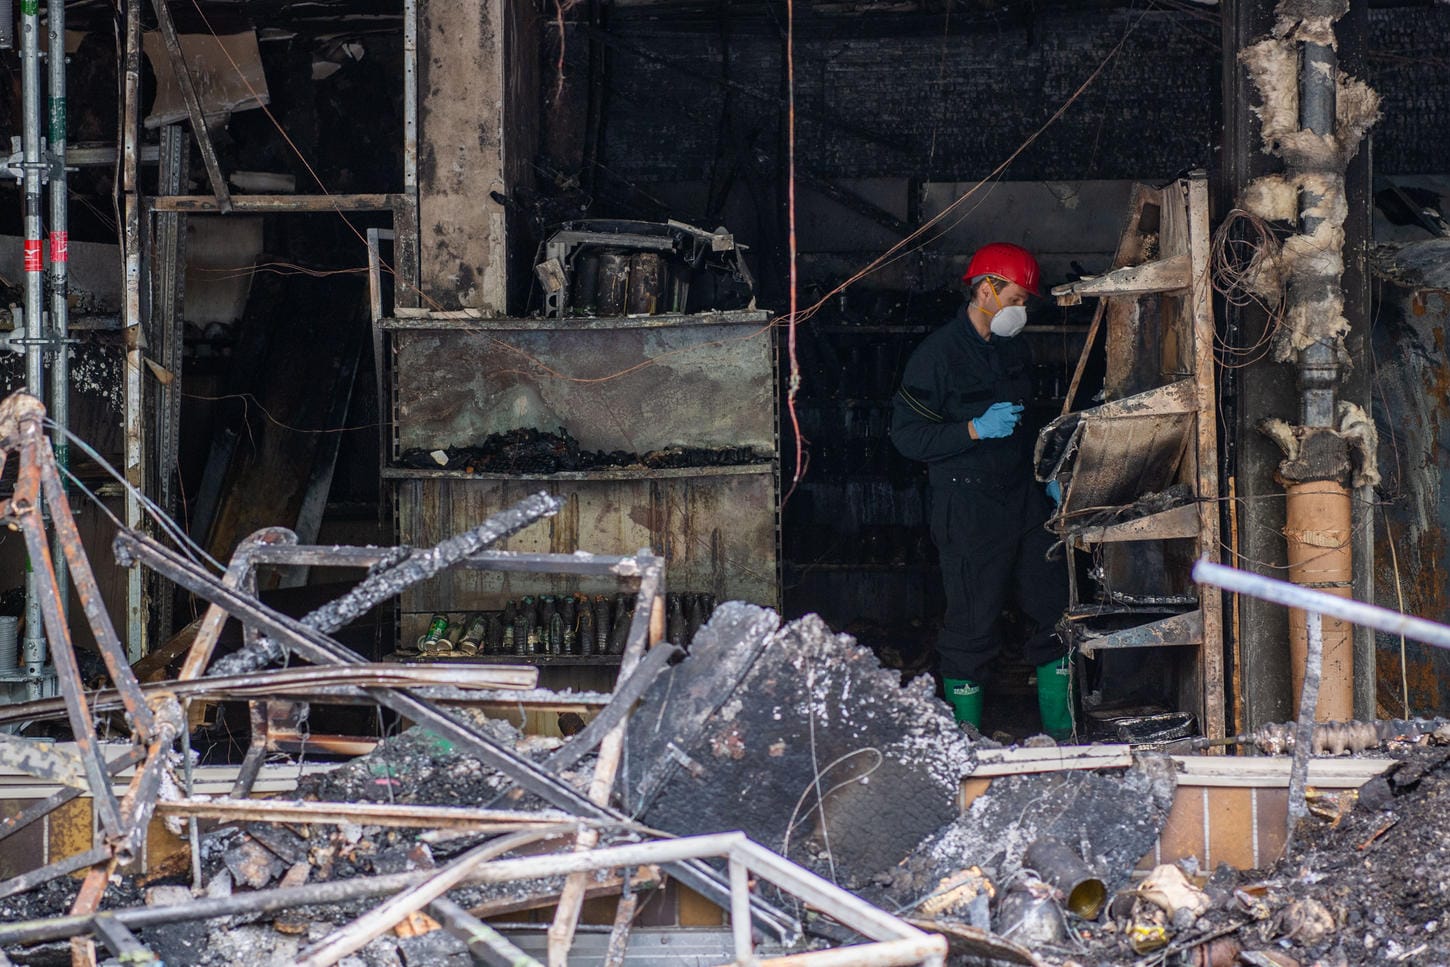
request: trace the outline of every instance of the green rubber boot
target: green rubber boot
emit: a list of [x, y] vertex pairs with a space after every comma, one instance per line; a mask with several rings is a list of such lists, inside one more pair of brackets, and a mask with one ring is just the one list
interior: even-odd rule
[[1037, 691], [1043, 731], [1057, 741], [1062, 741], [1071, 737], [1073, 733], [1073, 713], [1071, 695], [1071, 680], [1072, 672], [1070, 656], [1064, 654], [1062, 658], [1037, 666]]
[[946, 699], [952, 706], [957, 723], [969, 723], [975, 728], [980, 728], [983, 699], [981, 686], [968, 680], [944, 678], [943, 682]]

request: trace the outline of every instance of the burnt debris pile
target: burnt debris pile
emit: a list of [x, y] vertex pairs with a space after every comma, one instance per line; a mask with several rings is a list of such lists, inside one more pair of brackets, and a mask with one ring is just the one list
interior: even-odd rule
[[653, 470], [745, 465], [769, 463], [772, 456], [749, 447], [736, 446], [704, 447], [675, 446], [657, 449], [640, 454], [623, 451], [593, 451], [584, 449], [566, 429], [560, 427], [557, 432], [523, 428], [490, 435], [477, 445], [407, 449], [398, 457], [401, 466], [413, 469], [533, 475], [605, 470], [649, 469]]

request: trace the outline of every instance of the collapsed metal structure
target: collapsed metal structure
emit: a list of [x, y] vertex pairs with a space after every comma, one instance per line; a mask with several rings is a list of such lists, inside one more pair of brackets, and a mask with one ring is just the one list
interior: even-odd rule
[[[114, 541], [118, 562], [127, 567], [144, 565], [210, 602], [176, 681], [143, 689], [108, 616], [80, 540], [45, 428], [45, 408], [31, 395], [15, 394], [0, 403], [0, 472], [11, 457], [18, 466], [14, 496], [0, 506], [0, 517], [23, 533], [38, 575], [39, 596], [63, 698], [11, 707], [10, 721], [65, 714], [77, 740], [74, 756], [30, 739], [0, 737], [0, 758], [15, 767], [68, 786], [0, 826], [1, 840], [87, 791], [93, 798], [100, 836], [94, 848], [0, 883], [0, 897], [26, 891], [72, 872], [89, 869], [68, 917], [0, 926], [0, 945], [71, 938], [74, 963], [94, 964], [96, 940], [124, 960], [145, 952], [132, 930], [155, 924], [392, 894], [389, 900], [306, 951], [303, 964], [331, 964], [425, 906], [485, 960], [518, 963], [518, 948], [445, 898], [449, 890], [466, 882], [500, 882], [548, 874], [568, 874], [549, 936], [550, 964], [564, 963], [572, 943], [588, 871], [653, 864], [731, 912], [736, 959], [752, 963], [756, 933], [782, 944], [802, 937], [798, 919], [750, 892], [751, 874], [770, 881], [866, 939], [848, 954], [854, 964], [944, 963], [947, 942], [888, 914], [737, 834], [650, 841], [611, 801], [630, 708], [677, 651], [661, 641], [664, 562], [645, 551], [630, 557], [489, 552], [486, 547], [559, 510], [561, 501], [539, 493], [430, 549], [298, 546], [289, 530], [268, 527], [243, 543], [220, 578], [147, 536], [122, 528]], [[101, 897], [115, 869], [139, 853], [175, 746], [181, 745], [188, 795], [163, 807], [190, 822], [194, 877], [197, 870], [197, 817], [314, 823], [338, 822], [343, 814], [334, 804], [261, 801], [248, 798], [267, 747], [256, 735], [226, 801], [210, 802], [191, 796], [186, 705], [205, 696], [261, 699], [284, 695], [292, 699], [348, 697], [375, 703], [435, 732], [555, 808], [546, 812], [423, 806], [346, 807], [345, 813], [384, 824], [460, 829], [497, 835], [434, 873], [363, 877], [148, 908], [102, 912]], [[441, 709], [438, 696], [459, 700], [459, 686], [522, 689], [535, 684], [536, 669], [475, 667], [465, 671], [371, 666], [329, 635], [390, 597], [451, 567], [617, 578], [638, 597], [618, 685], [607, 708], [540, 766], [516, 753], [484, 730]], [[365, 579], [335, 601], [296, 620], [267, 607], [255, 597], [255, 569], [270, 564], [369, 568]], [[43, 498], [115, 691], [92, 702], [83, 689], [40, 509]], [[130, 751], [110, 764], [101, 753], [92, 713], [119, 703], [132, 736]], [[230, 617], [245, 628], [242, 650], [212, 661], [219, 632]], [[560, 777], [560, 771], [598, 752], [587, 795]], [[519, 846], [548, 839], [560, 840], [562, 853], [501, 860]], [[605, 829], [646, 841], [595, 849]], [[122, 797], [114, 795], [111, 776], [134, 764], [135, 773]], [[615, 930], [627, 937], [632, 914], [623, 902]], [[295, 656], [316, 668], [267, 668]], [[713, 856], [728, 859], [728, 875], [704, 861]], [[839, 962], [839, 954], [808, 955], [822, 963]]]

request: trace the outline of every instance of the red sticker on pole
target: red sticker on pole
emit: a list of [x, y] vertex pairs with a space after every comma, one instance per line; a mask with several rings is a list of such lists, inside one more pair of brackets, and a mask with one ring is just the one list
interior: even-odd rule
[[68, 232], [57, 231], [50, 234], [50, 256], [52, 263], [68, 263]]
[[28, 273], [33, 272], [41, 272], [43, 268], [42, 243], [40, 239], [26, 239], [24, 243], [24, 271]]

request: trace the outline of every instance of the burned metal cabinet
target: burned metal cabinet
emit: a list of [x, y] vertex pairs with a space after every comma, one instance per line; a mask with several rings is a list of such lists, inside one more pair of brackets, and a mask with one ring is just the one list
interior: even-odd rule
[[[1137, 186], [1112, 271], [1053, 289], [1060, 304], [1074, 304], [1088, 296], [1105, 300], [1098, 322], [1106, 321], [1106, 372], [1102, 405], [1065, 415], [1042, 430], [1037, 447], [1037, 475], [1062, 484], [1063, 502], [1051, 525], [1061, 536], [1070, 558], [1071, 598], [1065, 623], [1078, 650], [1091, 654], [1102, 650], [1169, 646], [1197, 653], [1178, 660], [1174, 683], [1179, 709], [1195, 713], [1206, 736], [1222, 737], [1225, 727], [1221, 597], [1216, 591], [1197, 589], [1189, 572], [1196, 558], [1219, 559], [1219, 526], [1213, 320], [1210, 299], [1208, 202], [1205, 178], [1197, 174], [1159, 189]], [[1075, 555], [1089, 555], [1090, 590], [1078, 578]]]
[[[507, 541], [506, 551], [626, 554], [648, 547], [666, 558], [670, 588], [778, 607], [778, 474], [773, 333], [767, 313], [754, 310], [612, 317], [489, 319], [403, 309], [376, 324], [386, 348], [392, 424], [382, 475], [394, 485], [400, 543], [429, 545], [540, 489], [569, 499], [563, 512]], [[584, 450], [639, 453], [670, 448], [745, 447], [761, 456], [756, 462], [664, 468], [632, 467], [536, 474], [509, 474], [403, 467], [398, 460], [406, 450], [466, 445], [520, 428], [554, 432], [564, 428]], [[447, 574], [402, 596], [402, 640], [420, 634], [431, 613], [495, 610], [517, 595], [601, 591], [568, 578], [477, 571]], [[542, 664], [608, 663], [610, 657], [548, 658]]]

